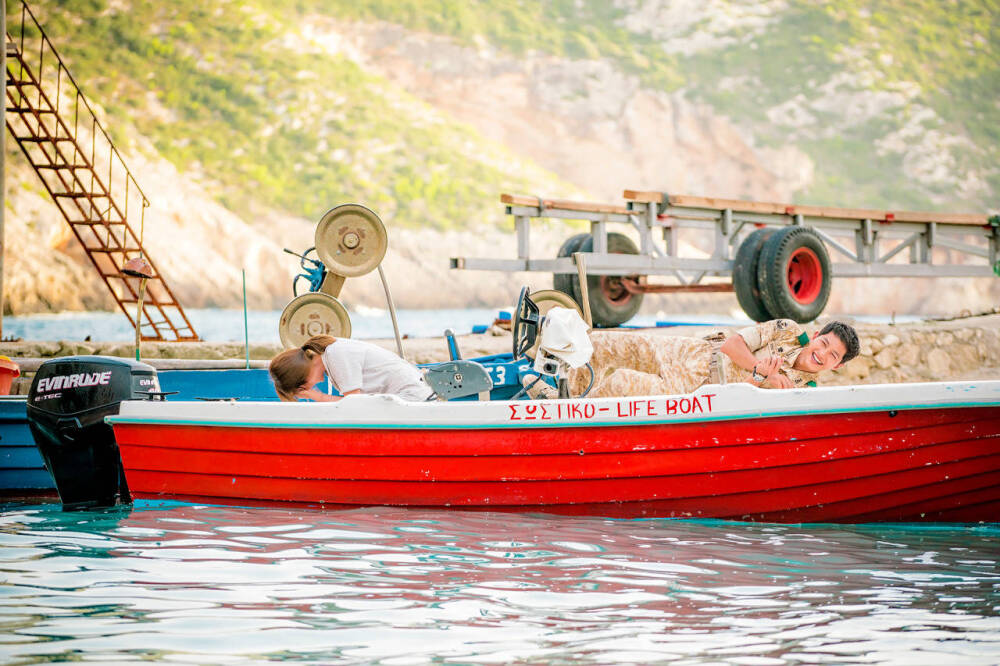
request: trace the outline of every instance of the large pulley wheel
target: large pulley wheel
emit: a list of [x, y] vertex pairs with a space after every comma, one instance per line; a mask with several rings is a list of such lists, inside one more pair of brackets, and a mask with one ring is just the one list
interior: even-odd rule
[[385, 227], [378, 215], [369, 209], [358, 204], [344, 204], [331, 209], [321, 219], [317, 226], [315, 234], [315, 245], [318, 256], [329, 272], [346, 277], [359, 277], [376, 269], [384, 257], [389, 243]]
[[757, 283], [764, 306], [773, 317], [792, 319], [800, 323], [814, 320], [823, 310], [829, 298], [832, 280], [829, 256], [821, 239], [814, 231], [805, 227], [794, 226], [778, 230], [763, 243], [758, 264]]
[[[623, 282], [623, 276], [591, 275], [587, 279], [592, 322], [594, 327], [615, 327], [631, 319], [640, 309], [644, 294], [633, 294], [626, 289]], [[607, 233], [608, 254], [638, 254], [638, 249], [632, 240], [622, 233]], [[592, 252], [594, 238], [588, 234], [576, 251], [581, 252]], [[583, 303], [578, 277], [573, 276], [572, 280], [575, 291], [574, 296], [578, 303]]]
[[[576, 299], [575, 286], [578, 282], [578, 277], [574, 274], [560, 273], [553, 273], [553, 288], [568, 295]], [[578, 251], [584, 240], [591, 236], [587, 233], [581, 233], [572, 236], [562, 243], [557, 254], [557, 258], [571, 257], [574, 253]]]
[[338, 299], [321, 292], [310, 292], [294, 298], [284, 309], [279, 320], [279, 334], [282, 345], [286, 348], [299, 347], [310, 338], [317, 335], [325, 335], [349, 339], [352, 329], [350, 319], [346, 309]]
[[765, 242], [777, 230], [774, 228], [764, 228], [753, 231], [741, 244], [736, 255], [732, 272], [732, 280], [737, 299], [741, 307], [748, 317], [754, 321], [762, 322], [773, 318], [768, 311], [762, 299], [758, 285], [758, 267], [761, 250]]

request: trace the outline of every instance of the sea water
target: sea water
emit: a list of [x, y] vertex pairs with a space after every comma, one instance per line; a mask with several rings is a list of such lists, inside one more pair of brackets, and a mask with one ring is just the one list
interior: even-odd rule
[[1000, 525], [785, 525], [683, 520], [629, 520], [525, 514], [384, 508], [329, 510], [224, 507], [147, 501], [130, 510], [64, 513], [55, 505], [6, 504], [0, 512], [0, 662], [13, 664], [64, 661], [100, 663], [249, 664], [267, 662], [377, 664], [470, 663], [727, 664], [762, 666], [789, 664], [995, 664], [1000, 662]]
[[[46, 340], [134, 341], [134, 332], [125, 316], [119, 312], [67, 312], [3, 317], [3, 336], [37, 341]], [[247, 312], [245, 328], [243, 311], [237, 310], [211, 309], [186, 309], [185, 312], [201, 339], [212, 342], [243, 341], [245, 334], [251, 343], [279, 343], [278, 324], [282, 312], [251, 310]], [[439, 337], [447, 327], [457, 334], [468, 334], [477, 326], [489, 326], [497, 317], [502, 308], [467, 308], [469, 309], [398, 310], [397, 317], [401, 335], [412, 337]], [[748, 318], [721, 314], [675, 313], [640, 313], [627, 324], [631, 326], [650, 326], [685, 324], [740, 327], [752, 324]], [[349, 313], [352, 325], [352, 337], [365, 339], [394, 337], [389, 311], [375, 308], [362, 308]], [[890, 321], [888, 317], [868, 317], [856, 316], [856, 320], [876, 322]], [[902, 316], [897, 321], [914, 321], [918, 317]]]

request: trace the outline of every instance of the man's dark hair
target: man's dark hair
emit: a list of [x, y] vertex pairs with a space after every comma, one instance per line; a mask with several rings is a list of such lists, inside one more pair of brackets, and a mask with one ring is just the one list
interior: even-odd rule
[[860, 344], [858, 336], [854, 328], [847, 324], [839, 321], [831, 321], [824, 326], [820, 331], [820, 335], [832, 333], [839, 338], [845, 347], [846, 351], [841, 363], [846, 363], [854, 358], [859, 354], [860, 348]]

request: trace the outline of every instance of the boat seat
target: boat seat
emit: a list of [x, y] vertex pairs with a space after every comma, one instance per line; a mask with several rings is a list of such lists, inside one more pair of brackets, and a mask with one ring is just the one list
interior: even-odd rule
[[486, 368], [477, 362], [466, 360], [453, 360], [434, 365], [428, 368], [425, 375], [425, 381], [439, 398], [445, 401], [475, 395], [480, 395], [480, 399], [488, 400], [489, 391], [493, 389], [493, 382]]

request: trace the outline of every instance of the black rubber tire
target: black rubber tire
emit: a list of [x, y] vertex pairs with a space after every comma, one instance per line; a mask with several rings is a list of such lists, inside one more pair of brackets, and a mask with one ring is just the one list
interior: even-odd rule
[[[812, 321], [821, 314], [829, 298], [832, 284], [831, 266], [828, 254], [821, 238], [813, 231], [805, 227], [792, 226], [781, 229], [768, 238], [761, 249], [758, 265], [757, 279], [758, 287], [764, 305], [774, 318], [788, 318], [800, 323]], [[818, 287], [815, 297], [806, 303], [798, 301], [789, 282], [790, 263], [796, 253], [801, 250], [811, 251], [818, 263], [815, 271], [818, 277]]]
[[[579, 305], [579, 299], [576, 294], [575, 288], [578, 278], [572, 274], [553, 273], [553, 288], [566, 294], [573, 298]], [[577, 251], [585, 239], [591, 236], [587, 233], [582, 233], [569, 237], [561, 246], [557, 254], [557, 258], [571, 257], [573, 253]]]
[[737, 299], [742, 309], [751, 320], [758, 322], [766, 321], [773, 318], [766, 308], [761, 297], [758, 287], [758, 264], [761, 250], [765, 241], [778, 229], [771, 227], [754, 230], [741, 244], [736, 255], [732, 272], [732, 282]]
[[[620, 280], [620, 276], [605, 276], [592, 275], [587, 278], [593, 327], [616, 327], [632, 318], [642, 306], [643, 294], [631, 294], [622, 288], [613, 290], [622, 295], [612, 299], [605, 291], [605, 286], [614, 286], [614, 280]], [[639, 254], [638, 249], [632, 240], [623, 234], [611, 232], [607, 234], [609, 254]], [[588, 234], [576, 251], [583, 252], [591, 252], [593, 247], [593, 237]], [[582, 295], [579, 289], [579, 279], [574, 276], [572, 281], [575, 291], [574, 298], [579, 303], [583, 302]]]

